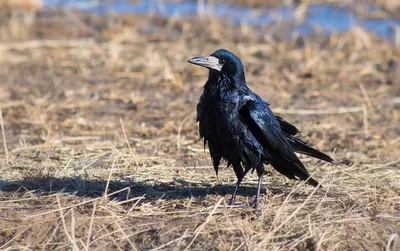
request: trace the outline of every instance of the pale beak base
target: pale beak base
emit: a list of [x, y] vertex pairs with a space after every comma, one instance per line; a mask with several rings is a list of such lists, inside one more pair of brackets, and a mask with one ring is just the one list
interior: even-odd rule
[[221, 71], [223, 65], [221, 64], [220, 63], [218, 58], [211, 56], [198, 56], [200, 57], [195, 57], [188, 60], [187, 62], [192, 64], [208, 68], [209, 69], [215, 70], [217, 71]]

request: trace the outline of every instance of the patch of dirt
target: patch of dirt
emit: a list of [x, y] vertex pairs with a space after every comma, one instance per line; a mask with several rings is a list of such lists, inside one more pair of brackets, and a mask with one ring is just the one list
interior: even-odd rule
[[[282, 24], [275, 24], [267, 28], [237, 27], [213, 19], [203, 20], [195, 18], [167, 20], [155, 17], [126, 15], [99, 17], [79, 13], [38, 13], [31, 24], [20, 23], [18, 29], [2, 26], [0, 30], [0, 103], [7, 149], [0, 147], [0, 249], [24, 248], [50, 250], [58, 249], [139, 250], [180, 250], [187, 247], [196, 250], [212, 249], [225, 250], [381, 250], [395, 240], [400, 228], [400, 160], [399, 49], [387, 40], [356, 28], [342, 35], [282, 38]], [[269, 102], [273, 110], [300, 128], [303, 138], [334, 157], [335, 163], [330, 165], [302, 156], [302, 160], [312, 175], [323, 184], [324, 189], [317, 189], [286, 179], [271, 169], [265, 180], [259, 210], [226, 206], [236, 180], [233, 171], [223, 167], [217, 180], [207, 152], [198, 137], [195, 115], [196, 105], [207, 77], [207, 71], [185, 63], [189, 57], [209, 54], [221, 47], [231, 50], [241, 58], [245, 66], [247, 83], [258, 94]], [[256, 189], [256, 175], [248, 174], [236, 201], [247, 204], [253, 199]]]

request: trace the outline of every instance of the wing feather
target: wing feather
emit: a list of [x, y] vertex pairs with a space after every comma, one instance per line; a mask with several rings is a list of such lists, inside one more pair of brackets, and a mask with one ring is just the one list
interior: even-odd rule
[[[296, 155], [292, 146], [286, 137], [284, 132], [282, 130], [278, 121], [269, 106], [262, 99], [257, 97], [255, 100], [250, 100], [241, 108], [240, 113], [242, 118], [242, 122], [246, 124], [249, 129], [263, 147], [268, 154], [270, 164], [278, 171], [289, 178], [305, 180], [309, 178], [309, 174], [304, 166]], [[315, 186], [319, 183], [311, 178], [307, 182]], [[294, 125], [291, 129], [293, 130]]]

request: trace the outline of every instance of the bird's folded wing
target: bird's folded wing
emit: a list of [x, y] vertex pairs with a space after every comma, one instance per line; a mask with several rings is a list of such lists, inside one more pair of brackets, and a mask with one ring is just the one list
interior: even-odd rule
[[279, 116], [275, 115], [275, 117], [279, 123], [280, 126], [283, 132], [284, 132], [291, 135], [296, 135], [299, 131], [296, 127], [285, 120]]
[[[259, 141], [266, 151], [280, 158], [292, 166], [284, 168], [293, 168], [308, 176], [308, 172], [307, 171], [294, 152], [294, 150], [290, 143], [286, 138], [286, 137], [273, 113], [267, 104], [261, 100], [250, 100], [240, 109], [241, 121], [246, 124], [249, 129], [255, 137]], [[294, 169], [295, 173], [297, 173]]]
[[275, 116], [279, 124], [281, 129], [285, 134], [286, 138], [289, 142], [293, 148], [295, 152], [301, 153], [310, 156], [329, 162], [333, 162], [333, 159], [329, 156], [315, 149], [309, 144], [296, 136], [295, 136], [299, 131], [297, 128], [279, 116]]

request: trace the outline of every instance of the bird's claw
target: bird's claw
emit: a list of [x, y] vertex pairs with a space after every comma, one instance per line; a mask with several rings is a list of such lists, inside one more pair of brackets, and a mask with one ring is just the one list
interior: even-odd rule
[[249, 207], [245, 204], [236, 204], [235, 199], [232, 198], [232, 200], [231, 198], [228, 204], [229, 207], [238, 208], [245, 208]]
[[248, 205], [244, 203], [242, 204], [234, 204], [228, 203], [228, 207], [233, 208], [248, 208]]
[[257, 209], [258, 205], [258, 201], [255, 200], [251, 205], [251, 206], [253, 209]]

